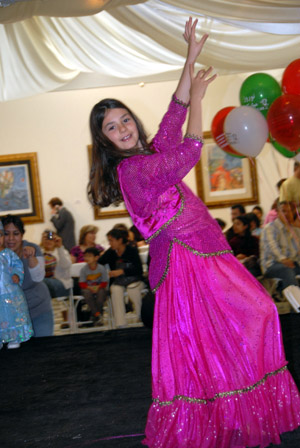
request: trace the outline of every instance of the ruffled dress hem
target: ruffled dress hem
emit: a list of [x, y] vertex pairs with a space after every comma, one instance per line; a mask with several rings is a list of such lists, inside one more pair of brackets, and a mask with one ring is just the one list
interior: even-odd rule
[[192, 398], [188, 399], [179, 397], [172, 400], [170, 404], [159, 403], [154, 401], [149, 411], [145, 438], [142, 443], [150, 448], [234, 448], [259, 447], [264, 448], [271, 444], [281, 444], [280, 434], [293, 430], [300, 426], [300, 416], [299, 412], [300, 402], [298, 390], [287, 368], [283, 367], [273, 374], [267, 374], [261, 384], [246, 388], [242, 391], [236, 391], [225, 393], [213, 400], [209, 399], [204, 403]]

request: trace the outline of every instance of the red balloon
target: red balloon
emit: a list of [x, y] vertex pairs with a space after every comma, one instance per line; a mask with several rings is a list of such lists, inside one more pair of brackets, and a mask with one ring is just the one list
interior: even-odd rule
[[267, 115], [267, 121], [269, 126], [269, 130], [272, 136], [279, 144], [292, 151], [296, 152], [300, 146], [300, 95], [287, 94], [279, 97], [272, 103]]
[[291, 94], [300, 95], [300, 59], [296, 59], [288, 65], [283, 74], [282, 83], [282, 89], [284, 94]]
[[212, 121], [211, 128], [212, 135], [215, 141], [220, 148], [226, 152], [230, 154], [243, 157], [243, 155], [234, 150], [228, 143], [224, 131], [224, 123], [227, 116], [229, 112], [235, 108], [234, 106], [230, 107], [226, 107], [220, 110], [214, 117]]

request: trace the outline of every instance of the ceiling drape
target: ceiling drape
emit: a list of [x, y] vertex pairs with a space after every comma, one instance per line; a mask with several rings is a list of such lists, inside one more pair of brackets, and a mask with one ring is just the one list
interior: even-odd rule
[[198, 33], [208, 32], [210, 36], [199, 62], [204, 66], [212, 65], [219, 74], [260, 71], [286, 67], [293, 60], [300, 57], [300, 11], [299, 0], [249, 0], [245, 1], [211, 0], [151, 0], [142, 2], [122, 0], [89, 0], [83, 1], [71, 0], [28, 0], [0, 9], [0, 75], [1, 79], [0, 100], [4, 101], [30, 96], [60, 88], [84, 73], [97, 73], [100, 86], [127, 82], [146, 75], [148, 80], [161, 74], [172, 73], [182, 66], [186, 50], [182, 35], [185, 21], [189, 15], [199, 18]]

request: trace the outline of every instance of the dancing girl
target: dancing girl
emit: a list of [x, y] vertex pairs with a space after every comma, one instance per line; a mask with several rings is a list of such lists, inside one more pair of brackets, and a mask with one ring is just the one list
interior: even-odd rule
[[[131, 110], [121, 102], [113, 99], [104, 99], [93, 107], [90, 122], [93, 145], [93, 160], [89, 185], [91, 203], [104, 207], [124, 200], [133, 222], [150, 246], [149, 282], [156, 298], [153, 328], [152, 375], [152, 388], [153, 402], [149, 411], [144, 444], [152, 448], [218, 448], [267, 446], [271, 443], [280, 444], [280, 433], [296, 429], [300, 424], [300, 400], [298, 390], [288, 370], [283, 347], [279, 318], [273, 301], [260, 284], [234, 256], [217, 223], [210, 215], [206, 207], [182, 181], [199, 159], [203, 143], [201, 103], [207, 88], [214, 80], [211, 68], [194, 73], [194, 65], [208, 36], [204, 35], [199, 42], [196, 38], [196, 22], [190, 18], [186, 23], [184, 37], [188, 45], [187, 58], [179, 83], [168, 109], [152, 142], [148, 143], [142, 124]], [[187, 132], [182, 138], [182, 128], [189, 110]]]

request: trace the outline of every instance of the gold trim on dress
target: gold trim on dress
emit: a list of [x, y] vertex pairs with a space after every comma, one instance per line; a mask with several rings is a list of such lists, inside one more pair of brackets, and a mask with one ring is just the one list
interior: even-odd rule
[[185, 205], [185, 201], [184, 196], [181, 190], [178, 185], [175, 185], [176, 188], [180, 196], [181, 202], [180, 208], [179, 209], [173, 217], [171, 218], [164, 224], [152, 235], [147, 239], [146, 238], [145, 242], [148, 243], [157, 236], [167, 227], [175, 220], [180, 216], [183, 211]]
[[234, 252], [231, 250], [227, 249], [209, 253], [203, 253], [193, 248], [175, 237], [171, 242], [169, 247], [166, 266], [161, 278], [160, 279], [156, 286], [152, 289], [152, 293], [155, 293], [164, 281], [168, 273], [170, 265], [170, 257], [171, 253], [174, 243], [177, 243], [182, 246], [186, 249], [190, 251], [195, 255], [199, 256], [203, 258], [207, 258], [213, 256], [219, 256], [225, 254], [231, 254]]
[[228, 397], [245, 393], [249, 392], [266, 382], [269, 377], [276, 375], [283, 372], [287, 370], [287, 366], [278, 369], [270, 373], [268, 373], [260, 380], [254, 384], [250, 386], [243, 388], [227, 392], [217, 393], [214, 397], [205, 399], [201, 398], [193, 398], [181, 395], [174, 396], [174, 398], [170, 401], [161, 401], [158, 399], [153, 399], [153, 402], [159, 404], [159, 406], [166, 406], [170, 405], [176, 401], [184, 401], [190, 403], [207, 404], [215, 401], [220, 398]]

